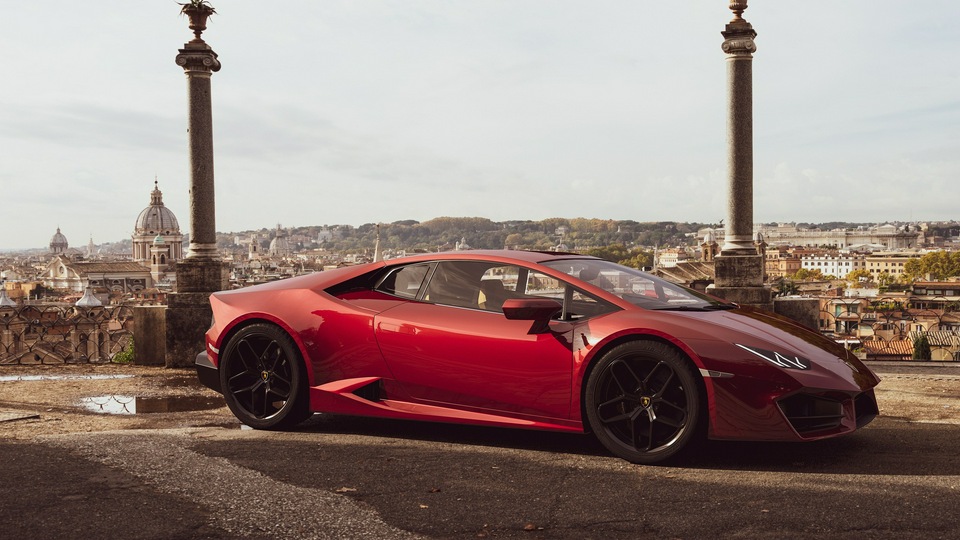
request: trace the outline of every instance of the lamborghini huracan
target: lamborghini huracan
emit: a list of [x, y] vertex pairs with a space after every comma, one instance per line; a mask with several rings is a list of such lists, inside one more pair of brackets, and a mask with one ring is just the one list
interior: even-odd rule
[[725, 302], [633, 269], [592, 257], [565, 253], [503, 250], [432, 253], [335, 269], [236, 290], [214, 293], [210, 298], [214, 319], [196, 363], [199, 380], [224, 395], [226, 403], [242, 423], [257, 429], [288, 429], [316, 412], [593, 434], [612, 453], [634, 463], [656, 463], [696, 447], [700, 439], [808, 441], [850, 433], [870, 422], [879, 412], [873, 391], [880, 379], [852, 353], [818, 333], [775, 314]]

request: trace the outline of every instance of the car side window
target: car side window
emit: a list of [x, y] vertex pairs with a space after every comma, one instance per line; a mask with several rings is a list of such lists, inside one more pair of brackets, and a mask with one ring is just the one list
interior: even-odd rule
[[566, 282], [536, 271], [530, 271], [527, 275], [524, 292], [524, 296], [531, 297], [541, 297], [553, 299], [563, 304], [565, 310], [558, 316], [564, 320], [577, 320], [591, 317], [619, 310], [616, 306], [592, 296], [571, 286]]
[[494, 266], [487, 269], [483, 274], [479, 285], [480, 291], [478, 295], [478, 307], [484, 310], [498, 312], [502, 312], [502, 305], [506, 299], [520, 297], [516, 292], [519, 279], [520, 269], [514, 265]]
[[439, 304], [477, 309], [480, 292], [480, 279], [485, 271], [492, 264], [478, 261], [443, 261], [438, 264], [427, 285], [423, 300]]
[[421, 287], [430, 267], [429, 263], [404, 266], [396, 269], [387, 274], [376, 287], [376, 289], [387, 294], [395, 295], [402, 298], [415, 299]]
[[501, 313], [504, 302], [509, 299], [536, 298], [549, 298], [564, 304], [564, 311], [557, 316], [566, 320], [577, 320], [615, 311], [617, 307], [574, 288], [565, 281], [528, 268], [480, 261], [443, 261], [438, 263], [423, 292], [422, 300], [436, 304], [476, 309]]

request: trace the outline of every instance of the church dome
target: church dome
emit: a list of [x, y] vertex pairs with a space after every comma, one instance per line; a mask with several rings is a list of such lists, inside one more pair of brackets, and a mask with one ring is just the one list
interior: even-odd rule
[[162, 193], [158, 188], [155, 181], [155, 189], [152, 191], [150, 205], [141, 212], [138, 217], [135, 226], [137, 234], [163, 234], [179, 233], [179, 225], [172, 211], [165, 207], [162, 201]]
[[58, 226], [56, 233], [52, 237], [50, 241], [49, 246], [50, 250], [55, 253], [61, 253], [65, 251], [68, 247], [68, 242], [65, 236], [61, 232], [60, 228]]
[[269, 254], [273, 256], [285, 256], [291, 254], [291, 249], [285, 232], [282, 228], [278, 223], [275, 236], [271, 241], [269, 245]]

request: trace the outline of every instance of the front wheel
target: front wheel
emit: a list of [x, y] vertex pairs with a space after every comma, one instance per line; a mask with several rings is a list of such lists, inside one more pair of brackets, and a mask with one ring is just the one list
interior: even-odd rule
[[665, 344], [651, 341], [635, 341], [616, 346], [601, 357], [587, 380], [585, 399], [587, 418], [597, 438], [612, 453], [634, 463], [647, 464], [657, 463], [672, 457], [684, 450], [695, 436], [700, 418], [700, 393], [694, 369], [691, 363], [675, 349]]
[[302, 356], [292, 338], [280, 328], [270, 324], [258, 323], [242, 328], [229, 341], [220, 356], [220, 381], [226, 404], [242, 423], [257, 429], [281, 429], [291, 427], [310, 416], [307, 381]]

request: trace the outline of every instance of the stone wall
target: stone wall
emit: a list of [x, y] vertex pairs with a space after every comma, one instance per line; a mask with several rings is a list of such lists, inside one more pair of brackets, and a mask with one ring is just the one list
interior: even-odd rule
[[139, 306], [134, 308], [134, 363], [138, 365], [164, 365], [166, 348], [166, 306]]

